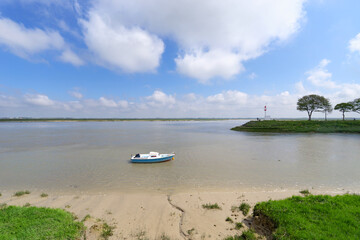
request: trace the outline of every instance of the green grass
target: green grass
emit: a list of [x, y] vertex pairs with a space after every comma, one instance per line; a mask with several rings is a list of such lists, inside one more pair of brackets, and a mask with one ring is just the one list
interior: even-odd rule
[[239, 229], [243, 228], [243, 224], [240, 222], [236, 222], [235, 225], [235, 229], [239, 230]]
[[233, 223], [233, 220], [229, 217], [227, 217], [225, 221], [232, 223]]
[[84, 217], [81, 221], [82, 222], [84, 222], [91, 218], [90, 214], [88, 214], [85, 216]]
[[30, 194], [30, 191], [26, 190], [24, 191], [19, 191], [15, 193], [14, 192], [14, 196], [18, 197], [22, 196], [26, 194]]
[[76, 222], [71, 214], [63, 210], [59, 209], [28, 207], [7, 206], [0, 209], [0, 239], [26, 239], [30, 240], [41, 239], [78, 239], [82, 236], [84, 227], [82, 223]]
[[250, 205], [246, 203], [241, 203], [240, 207], [239, 205], [239, 210], [242, 211], [242, 212], [245, 217], [248, 213], [250, 209]]
[[254, 209], [254, 216], [258, 216], [258, 218], [271, 223], [274, 239], [360, 239], [360, 196], [346, 194], [332, 197], [327, 195], [311, 195], [303, 197], [295, 196], [284, 200], [270, 201], [258, 203]]
[[111, 236], [113, 235], [113, 231], [114, 227], [109, 225], [106, 223], [104, 223], [102, 229], [101, 236], [106, 240]]
[[340, 120], [330, 120], [326, 121], [316, 120], [309, 121], [305, 120], [269, 120], [265, 121], [250, 121], [241, 126], [238, 126], [231, 129], [236, 131], [257, 132], [264, 132], [287, 133], [325, 133], [360, 133], [360, 120], [348, 120], [344, 121]]
[[254, 231], [251, 229], [245, 231], [240, 235], [230, 236], [224, 239], [227, 240], [255, 240], [258, 238], [255, 235]]
[[160, 236], [160, 240], [171, 240], [171, 238], [164, 233]]
[[209, 204], [204, 204], [201, 206], [205, 209], [217, 209], [221, 210], [221, 208], [217, 203], [213, 204], [207, 203]]

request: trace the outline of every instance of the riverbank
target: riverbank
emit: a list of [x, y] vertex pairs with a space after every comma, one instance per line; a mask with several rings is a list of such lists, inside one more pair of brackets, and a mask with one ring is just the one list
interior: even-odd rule
[[[41, 196], [42, 192], [33, 192], [18, 197], [11, 191], [2, 192], [0, 202], [8, 205], [25, 206], [23, 205], [42, 207], [60, 208], [73, 213], [80, 220], [84, 220], [84, 224], [87, 228], [87, 239], [96, 239], [99, 235], [98, 229], [99, 223], [105, 223], [112, 228], [112, 236], [108, 239], [223, 239], [229, 236], [238, 235], [250, 228], [253, 220], [251, 216], [252, 210], [256, 203], [263, 201], [282, 199], [296, 195], [301, 195], [298, 190], [246, 191], [218, 191], [206, 192], [192, 191], [175, 193], [170, 195], [159, 193], [128, 193], [124, 192], [101, 194], [61, 194], [51, 193]], [[246, 216], [235, 208], [246, 202], [252, 207]], [[344, 194], [346, 190], [326, 192], [311, 190], [312, 194]], [[207, 205], [217, 204], [220, 209], [207, 209], [202, 206]], [[244, 225], [237, 230], [237, 223]]]
[[290, 121], [276, 120], [269, 120], [265, 121], [251, 121], [239, 126], [230, 129], [235, 131], [256, 132], [263, 132], [286, 133], [360, 133], [360, 120], [348, 120], [344, 121], [340, 120], [334, 120], [324, 121], [314, 120], [310, 121], [304, 120], [294, 120]]

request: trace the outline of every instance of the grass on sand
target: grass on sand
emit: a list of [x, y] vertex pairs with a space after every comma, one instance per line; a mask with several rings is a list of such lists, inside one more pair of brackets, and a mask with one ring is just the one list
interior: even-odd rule
[[217, 203], [213, 204], [207, 203], [209, 204], [204, 204], [201, 206], [205, 209], [217, 209], [221, 210], [221, 208]]
[[269, 229], [272, 230], [273, 239], [360, 239], [360, 196], [346, 194], [332, 197], [327, 195], [309, 195], [304, 197], [296, 196], [282, 200], [262, 202], [257, 204], [254, 208], [254, 216], [257, 216], [262, 223], [267, 223]]
[[0, 233], [1, 239], [77, 239], [82, 236], [84, 228], [83, 224], [74, 220], [72, 214], [60, 209], [29, 207], [7, 206], [3, 206], [0, 210]]
[[330, 120], [326, 121], [314, 120], [310, 121], [304, 120], [293, 120], [289, 121], [275, 120], [269, 120], [265, 121], [251, 121], [246, 123], [241, 126], [238, 126], [231, 129], [236, 131], [257, 132], [264, 132], [287, 133], [308, 133], [312, 132], [321, 133], [360, 133], [360, 120], [349, 120], [345, 121], [339, 120]]

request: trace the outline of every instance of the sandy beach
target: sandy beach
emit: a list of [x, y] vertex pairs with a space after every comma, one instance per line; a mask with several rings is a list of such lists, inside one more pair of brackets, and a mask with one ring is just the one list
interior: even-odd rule
[[[98, 230], [99, 222], [104, 222], [114, 227], [114, 234], [109, 239], [223, 239], [228, 236], [237, 234], [251, 226], [251, 210], [247, 217], [240, 212], [231, 212], [231, 206], [238, 206], [244, 201], [253, 207], [257, 202], [262, 201], [281, 199], [295, 195], [300, 195], [298, 190], [244, 191], [239, 190], [213, 191], [184, 191], [171, 194], [143, 192], [117, 192], [97, 194], [52, 193], [48, 192], [48, 197], [40, 197], [41, 192], [35, 191], [20, 197], [13, 196], [15, 191], [3, 191], [0, 199], [0, 203], [22, 206], [28, 203], [33, 206], [44, 207], [61, 208], [73, 213], [81, 221], [88, 213], [91, 217], [84, 222], [87, 227], [86, 239], [98, 239], [100, 234]], [[229, 216], [236, 222], [242, 222], [245, 227], [240, 230], [235, 230], [234, 225], [224, 220]], [[339, 191], [328, 191], [310, 190], [314, 194], [328, 194], [333, 195], [345, 193], [345, 190]], [[220, 205], [221, 210], [206, 210], [201, 206], [208, 203]]]

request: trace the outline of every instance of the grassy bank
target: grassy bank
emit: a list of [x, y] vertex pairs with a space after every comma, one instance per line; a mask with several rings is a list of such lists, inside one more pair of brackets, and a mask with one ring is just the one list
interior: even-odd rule
[[283, 200], [262, 202], [257, 204], [254, 208], [254, 215], [257, 221], [265, 225], [268, 229], [273, 230], [272, 235], [273, 239], [360, 239], [360, 195], [344, 195], [331, 197], [327, 195], [322, 195], [302, 197], [296, 196]]
[[2, 206], [0, 209], [0, 239], [79, 239], [82, 235], [84, 227], [82, 223], [75, 221], [73, 216], [69, 212], [59, 209], [28, 207], [6, 206]]
[[314, 121], [300, 120], [287, 121], [277, 120], [271, 120], [267, 121], [251, 121], [244, 124], [245, 125], [235, 127], [231, 129], [236, 131], [257, 132], [264, 132], [287, 133], [306, 133], [310, 132], [325, 133], [360, 133], [360, 120], [350, 120], [346, 121], [338, 120], [320, 121], [312, 120]]

